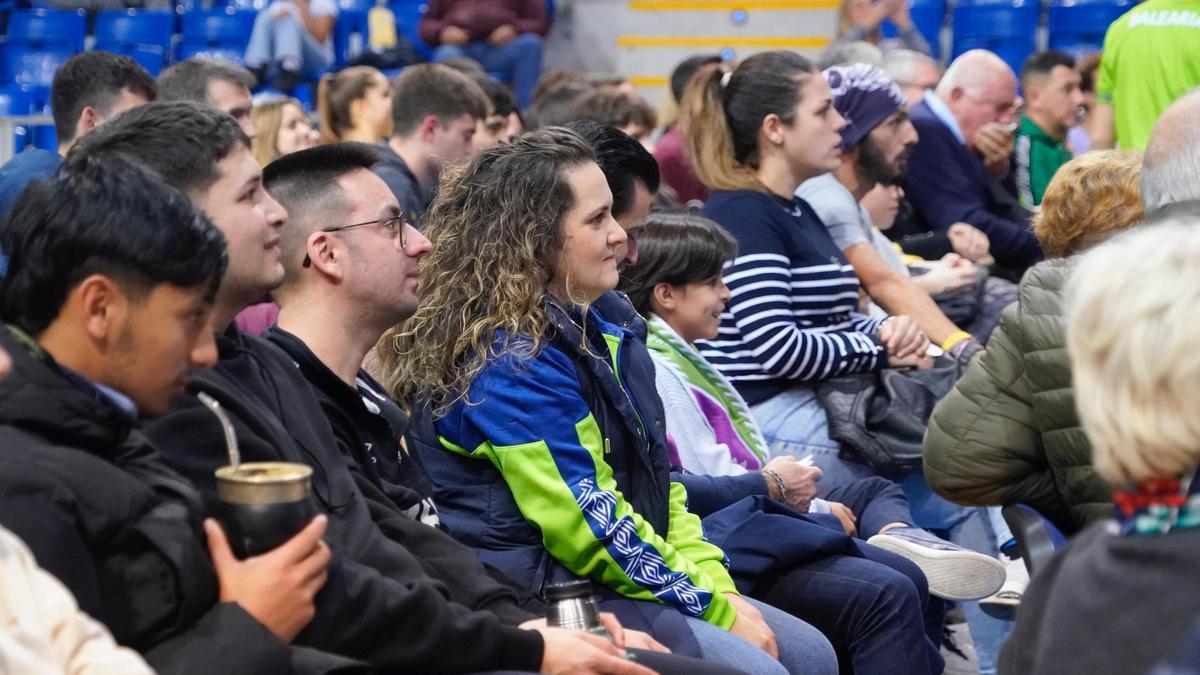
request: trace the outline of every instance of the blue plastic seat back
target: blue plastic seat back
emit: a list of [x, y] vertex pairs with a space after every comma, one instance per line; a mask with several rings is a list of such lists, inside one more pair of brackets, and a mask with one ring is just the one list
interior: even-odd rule
[[1109, 25], [1134, 6], [1134, 0], [1055, 0], [1048, 9], [1048, 21], [1049, 49], [1074, 53], [1081, 53], [1100, 50]]
[[82, 11], [60, 11], [44, 9], [16, 10], [10, 15], [7, 29], [8, 44], [18, 44], [37, 49], [52, 49], [78, 52], [83, 50], [86, 25], [86, 14]]
[[34, 97], [31, 91], [17, 85], [7, 85], [0, 88], [0, 115], [7, 116], [20, 116], [29, 115], [35, 113], [34, 102]]
[[[939, 55], [941, 29], [945, 21], [946, 11], [946, 5], [944, 0], [911, 0], [909, 9], [914, 25], [929, 44], [936, 59]], [[885, 20], [881, 25], [882, 36], [889, 38], [897, 37], [899, 32], [896, 26], [889, 20]]]
[[427, 60], [432, 58], [433, 48], [422, 40], [419, 34], [419, 21], [427, 10], [427, 6], [424, 2], [409, 0], [401, 0], [390, 3], [389, 7], [395, 15], [398, 35], [409, 41], [421, 57]]
[[244, 50], [252, 32], [256, 15], [253, 11], [240, 11], [232, 7], [219, 9], [187, 12], [183, 17], [181, 35], [183, 41], [194, 44], [203, 43], [215, 48], [234, 48]]
[[131, 58], [144, 68], [151, 76], [156, 77], [165, 68], [167, 51], [162, 47], [154, 45], [119, 43], [103, 43], [97, 42], [93, 47], [93, 51], [106, 51], [127, 56]]
[[1036, 39], [1036, 32], [1040, 16], [1040, 3], [1029, 0], [963, 0], [955, 6], [953, 13], [953, 31], [956, 42], [959, 38], [1026, 39], [1032, 42]]
[[143, 46], [155, 46], [160, 48], [164, 53], [169, 50], [174, 29], [175, 14], [168, 11], [144, 10], [103, 11], [97, 15], [95, 29], [96, 45], [104, 45], [109, 51], [125, 51], [113, 49], [113, 45], [123, 45], [129, 48]]
[[17, 43], [10, 43], [0, 48], [0, 83], [22, 85], [48, 88], [52, 83], [55, 71], [76, 52], [65, 49], [36, 49]]

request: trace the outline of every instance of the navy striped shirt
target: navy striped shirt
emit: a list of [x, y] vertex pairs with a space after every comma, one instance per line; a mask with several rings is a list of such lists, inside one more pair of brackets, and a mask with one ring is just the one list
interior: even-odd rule
[[731, 191], [714, 193], [701, 213], [725, 227], [739, 242], [738, 257], [724, 267], [723, 279], [733, 295], [723, 314], [717, 339], [698, 343], [701, 354], [723, 373], [751, 404], [762, 402], [789, 387], [795, 381], [809, 381], [876, 369], [886, 364], [886, 352], [875, 336], [881, 321], [859, 314], [859, 282], [852, 267], [809, 205], [799, 198], [789, 199], [752, 191]]

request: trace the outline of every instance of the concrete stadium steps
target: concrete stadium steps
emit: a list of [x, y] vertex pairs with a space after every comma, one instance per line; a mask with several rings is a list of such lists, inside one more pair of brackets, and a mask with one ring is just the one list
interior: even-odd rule
[[741, 59], [761, 51], [784, 49], [814, 56], [828, 44], [836, 26], [837, 0], [577, 0], [571, 5], [570, 30], [577, 55], [589, 69], [625, 74], [639, 86], [648, 100], [656, 104], [664, 94], [670, 71], [683, 59], [698, 53], [720, 53], [728, 58]]

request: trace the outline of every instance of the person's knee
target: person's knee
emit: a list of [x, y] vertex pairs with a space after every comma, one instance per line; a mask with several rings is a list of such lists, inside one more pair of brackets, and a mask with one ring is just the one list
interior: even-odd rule
[[439, 63], [452, 59], [457, 59], [466, 58], [465, 52], [459, 47], [455, 45], [441, 45], [434, 50], [432, 57], [432, 62]]
[[[927, 593], [928, 585], [923, 573], [910, 562], [904, 559], [902, 564], [898, 564], [894, 567], [882, 565], [871, 582], [879, 589], [878, 603], [879, 608], [892, 616], [909, 616], [918, 620], [922, 615], [922, 592]], [[905, 567], [911, 565], [911, 570]]]
[[538, 35], [534, 33], [523, 33], [512, 40], [511, 45], [512, 49], [526, 55], [531, 54], [536, 54], [540, 55], [543, 49], [543, 39]]

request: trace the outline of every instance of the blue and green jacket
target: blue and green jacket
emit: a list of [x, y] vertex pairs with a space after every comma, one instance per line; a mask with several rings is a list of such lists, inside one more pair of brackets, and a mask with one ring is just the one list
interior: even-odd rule
[[[409, 437], [432, 481], [443, 524], [485, 562], [539, 597], [547, 584], [583, 576], [627, 598], [667, 604], [686, 614], [728, 629], [737, 614], [723, 594], [736, 591], [723, 551], [705, 540], [699, 518], [687, 511], [685, 487], [671, 481], [663, 412], [654, 387], [653, 366], [648, 351], [627, 327], [638, 316], [627, 302], [605, 304], [608, 318], [593, 307], [585, 314], [547, 302], [553, 326], [541, 348], [533, 355], [507, 354], [491, 361], [473, 382], [466, 398], [438, 419], [417, 413]], [[650, 376], [621, 377], [629, 371]]]

